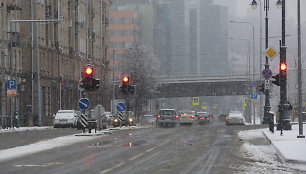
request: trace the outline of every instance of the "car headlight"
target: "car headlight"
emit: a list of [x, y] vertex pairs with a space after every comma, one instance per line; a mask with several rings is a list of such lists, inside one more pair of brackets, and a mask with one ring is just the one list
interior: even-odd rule
[[116, 119], [114, 119], [114, 122], [118, 122], [118, 120]]
[[130, 118], [129, 121], [132, 122], [134, 120]]

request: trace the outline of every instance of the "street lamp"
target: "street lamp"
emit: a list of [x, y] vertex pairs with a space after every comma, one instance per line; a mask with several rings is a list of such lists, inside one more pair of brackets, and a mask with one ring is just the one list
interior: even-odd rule
[[[263, 54], [262, 47], [262, 38], [261, 40], [262, 36], [262, 4], [261, 0], [259, 0], [260, 10], [259, 9], [260, 19], [260, 42], [259, 40], [260, 46], [260, 51], [259, 49], [260, 54], [259, 71], [259, 78], [261, 82], [262, 80], [262, 75], [261, 77], [262, 67]], [[261, 94], [260, 97], [260, 108], [259, 110], [260, 114], [259, 112], [260, 118], [260, 122], [262, 122], [262, 113], [261, 111], [263, 103], [263, 98]], [[253, 0], [251, 4], [250, 4], [252, 8], [252, 9], [256, 9], [258, 4], [256, 0]]]
[[[270, 103], [270, 93], [269, 89], [265, 89], [265, 102], [264, 111], [264, 115], [263, 119], [262, 124], [269, 124], [270, 117], [269, 112], [271, 108]], [[269, 0], [264, 0], [264, 9], [266, 13], [265, 22], [265, 47], [267, 50], [269, 42], [268, 37], [269, 39], [268, 25], [268, 19], [269, 4]], [[266, 55], [265, 64], [265, 69], [269, 70], [269, 65], [268, 58]], [[255, 0], [253, 0], [251, 4], [253, 9], [257, 7], [257, 1]], [[261, 15], [261, 11], [260, 14], [260, 19], [262, 18]], [[259, 0], [260, 4], [261, 6], [261, 1]]]
[[298, 99], [299, 107], [298, 111], [299, 119], [299, 136], [298, 134], [297, 138], [304, 138], [306, 137], [303, 135], [303, 124], [302, 105], [302, 71], [301, 54], [301, 28], [300, 24], [301, 20], [300, 15], [300, 0], [297, 0], [297, 5], [298, 11], [297, 9], [298, 23]]
[[[229, 22], [234, 23], [246, 24], [250, 25], [252, 28], [252, 39], [253, 45], [252, 43], [253, 47], [253, 72], [252, 81], [255, 82], [255, 39], [254, 34], [255, 36], [254, 28], [255, 28], [253, 24], [253, 23], [248, 22], [244, 21], [231, 21]], [[255, 123], [255, 107], [254, 105], [253, 109], [254, 125]], [[253, 93], [257, 91], [255, 91], [255, 87], [253, 84], [252, 87], [253, 85], [252, 90]]]

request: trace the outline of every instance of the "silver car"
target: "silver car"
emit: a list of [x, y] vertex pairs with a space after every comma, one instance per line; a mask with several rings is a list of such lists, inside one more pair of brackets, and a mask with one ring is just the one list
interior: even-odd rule
[[175, 110], [173, 109], [163, 109], [159, 111], [157, 116], [156, 117], [156, 126], [159, 127], [167, 127], [171, 126], [173, 127], [178, 125], [179, 123], [179, 116]]
[[245, 119], [242, 113], [241, 112], [237, 112], [237, 111], [235, 112], [230, 112], [228, 117], [226, 117], [225, 122], [226, 125], [235, 125], [233, 124], [240, 125], [244, 125], [245, 123]]

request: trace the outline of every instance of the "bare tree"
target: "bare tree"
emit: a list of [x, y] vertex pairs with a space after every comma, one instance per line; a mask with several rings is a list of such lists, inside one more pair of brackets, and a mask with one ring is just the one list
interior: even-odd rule
[[137, 45], [133, 48], [129, 49], [125, 54], [123, 64], [124, 62], [124, 73], [130, 76], [131, 81], [130, 83], [135, 86], [134, 94], [127, 95], [128, 102], [131, 110], [132, 108], [135, 112], [135, 115], [139, 118], [140, 115], [143, 115], [144, 108], [148, 103], [149, 99], [153, 97], [156, 92], [156, 89], [158, 85], [154, 76], [159, 68], [160, 64], [157, 58], [153, 52], [143, 46], [139, 46], [139, 44], [135, 44]]

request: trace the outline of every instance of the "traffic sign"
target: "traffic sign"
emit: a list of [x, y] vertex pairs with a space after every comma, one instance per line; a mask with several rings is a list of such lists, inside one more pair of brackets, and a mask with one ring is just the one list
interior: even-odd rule
[[270, 88], [270, 80], [265, 80], [265, 90], [269, 90]]
[[89, 108], [90, 104], [89, 99], [85, 98], [81, 98], [79, 101], [79, 108], [82, 110], [87, 110]]
[[124, 120], [123, 115], [123, 113], [122, 112], [118, 112], [118, 119], [122, 121]]
[[17, 84], [16, 80], [8, 80], [7, 83], [7, 89], [10, 89], [8, 90], [13, 89], [17, 89]]
[[88, 118], [85, 114], [81, 114], [81, 116], [79, 117], [81, 125], [84, 127], [82, 128], [86, 128], [87, 127], [89, 123], [88, 122]]
[[117, 111], [122, 112], [124, 111], [126, 107], [124, 103], [120, 102], [116, 105], [116, 107]]
[[265, 55], [272, 60], [278, 55], [278, 52], [272, 47], [268, 47], [265, 52]]
[[192, 103], [194, 106], [199, 105], [199, 97], [193, 97], [192, 99]]
[[268, 79], [272, 77], [272, 71], [269, 69], [267, 68], [262, 71], [262, 76], [266, 79]]
[[251, 96], [251, 99], [257, 99], [257, 93], [253, 92]]

